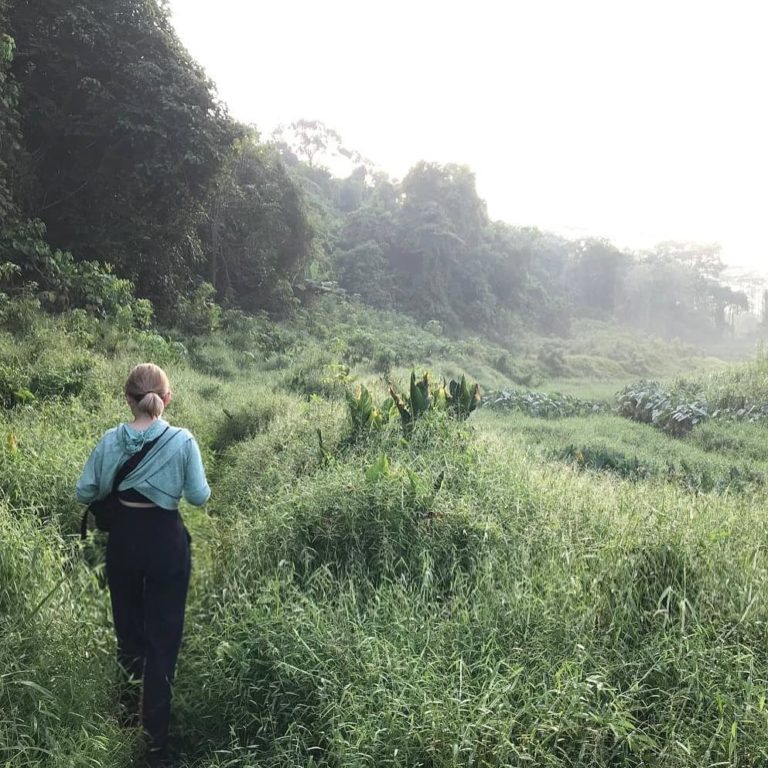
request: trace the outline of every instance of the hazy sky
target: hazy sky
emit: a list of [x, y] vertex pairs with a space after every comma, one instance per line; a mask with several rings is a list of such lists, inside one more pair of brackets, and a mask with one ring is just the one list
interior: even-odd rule
[[680, 0], [494, 0], [390, 0], [386, 3], [355, 0], [171, 0], [174, 22], [181, 39], [217, 83], [219, 93], [237, 119], [254, 123], [267, 136], [276, 125], [303, 117], [321, 120], [338, 131], [347, 143], [399, 178], [419, 159], [465, 163], [476, 172], [478, 189], [494, 218], [551, 229], [568, 236], [603, 235], [626, 247], [643, 247], [666, 238], [721, 242], [727, 261], [768, 269], [768, 46], [766, 42], [768, 2], [739, 0], [716, 2]]

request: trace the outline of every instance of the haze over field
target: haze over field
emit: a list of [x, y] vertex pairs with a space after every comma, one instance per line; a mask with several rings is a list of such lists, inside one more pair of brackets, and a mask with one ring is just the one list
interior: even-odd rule
[[418, 159], [466, 163], [473, 169], [492, 216], [517, 224], [534, 224], [570, 237], [593, 235], [609, 237], [621, 247], [642, 248], [664, 239], [720, 241], [725, 261], [757, 268], [768, 262], [768, 239], [761, 219], [766, 203], [768, 117], [762, 93], [762, 75], [768, 68], [768, 55], [762, 39], [767, 14], [763, 4], [714, 2], [634, 3], [548, 1], [535, 3], [391, 2], [385, 7], [340, 0], [322, 4], [297, 1], [249, 4], [234, 0], [219, 0], [213, 13], [205, 0], [170, 0], [175, 26], [184, 43], [206, 68], [236, 118], [255, 123], [266, 136], [278, 124], [304, 117], [319, 119], [338, 130], [348, 143], [400, 178]]

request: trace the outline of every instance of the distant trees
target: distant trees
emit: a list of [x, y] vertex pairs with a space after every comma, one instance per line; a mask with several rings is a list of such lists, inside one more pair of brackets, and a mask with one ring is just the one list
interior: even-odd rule
[[276, 152], [259, 143], [254, 132], [236, 143], [207, 205], [207, 225], [202, 229], [209, 256], [209, 279], [221, 297], [251, 311], [263, 309], [278, 313], [290, 307], [292, 296], [291, 284], [307, 263], [311, 250], [312, 231], [305, 215], [303, 200], [298, 188], [290, 179]]
[[699, 341], [714, 333], [731, 332], [736, 315], [750, 307], [746, 294], [722, 283], [720, 279], [724, 266], [719, 255], [719, 247], [708, 244], [700, 246], [690, 243], [665, 242], [634, 259], [628, 273], [625, 288], [625, 300], [620, 316], [627, 321], [664, 335], [674, 335]]
[[620, 251], [608, 241], [597, 239], [588, 239], [575, 242], [570, 262], [570, 290], [574, 299], [582, 308], [584, 312], [612, 317], [620, 300], [622, 289], [631, 260], [630, 256]]
[[376, 306], [393, 306], [419, 317], [436, 318], [450, 326], [468, 326], [502, 337], [521, 320], [550, 333], [566, 333], [573, 315], [620, 320], [657, 334], [694, 340], [731, 331], [735, 316], [749, 306], [745, 294], [720, 282], [723, 266], [717, 245], [665, 242], [648, 252], [639, 254], [626, 253], [604, 239], [592, 238], [571, 242], [551, 234], [489, 220], [484, 203], [477, 195], [473, 173], [463, 166], [419, 162], [398, 185], [380, 177], [358, 176], [360, 204], [348, 211], [338, 203], [338, 186], [350, 180], [324, 179], [328, 202], [336, 201], [333, 215], [337, 234], [332, 251], [333, 270], [341, 286]]
[[303, 162], [310, 168], [324, 168], [331, 162], [344, 158], [354, 166], [371, 165], [360, 153], [345, 146], [339, 133], [319, 120], [301, 119], [287, 125], [279, 125], [272, 134], [272, 141], [281, 152], [293, 155], [295, 159]]
[[[216, 299], [253, 311], [283, 312], [294, 305], [293, 284], [298, 277], [331, 278], [373, 306], [395, 308], [421, 318], [510, 339], [522, 323], [546, 333], [567, 333], [571, 317], [618, 318], [655, 333], [686, 338], [729, 331], [737, 314], [746, 308], [746, 296], [721, 281], [723, 267], [717, 246], [667, 242], [647, 253], [627, 254], [601, 238], [570, 242], [553, 234], [491, 221], [470, 169], [461, 165], [420, 162], [399, 182], [389, 179], [319, 120], [300, 120], [278, 130], [268, 145], [251, 129], [235, 124], [218, 101], [210, 81], [176, 38], [161, 0], [0, 0], [0, 239], [8, 258], [7, 273], [22, 282], [25, 253], [43, 254], [33, 263], [66, 266], [74, 284], [81, 274], [112, 275], [122, 291], [129, 277], [141, 295], [158, 300], [157, 313], [171, 318], [181, 303]], [[103, 274], [96, 261], [115, 266]], [[71, 291], [68, 303], [81, 300]]]

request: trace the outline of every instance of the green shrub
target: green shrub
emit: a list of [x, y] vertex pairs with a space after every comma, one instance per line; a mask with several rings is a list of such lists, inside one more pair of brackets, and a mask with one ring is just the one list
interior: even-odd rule
[[375, 372], [382, 374], [385, 378], [390, 375], [393, 367], [398, 361], [396, 353], [390, 348], [379, 349], [374, 355], [372, 368]]
[[215, 289], [210, 283], [202, 282], [188, 295], [179, 299], [175, 319], [176, 325], [182, 333], [197, 336], [210, 334], [219, 327], [221, 316], [221, 309], [214, 301], [216, 293]]
[[189, 343], [187, 348], [189, 364], [196, 370], [204, 374], [217, 377], [226, 380], [234, 380], [238, 375], [239, 369], [232, 350], [225, 345], [220, 339], [210, 338], [212, 339], [197, 339]]
[[330, 399], [339, 399], [345, 396], [347, 383], [352, 380], [349, 369], [335, 361], [331, 354], [322, 350], [310, 349], [301, 358], [298, 363], [293, 365], [287, 380], [287, 384], [289, 388], [308, 398], [318, 396]]
[[470, 392], [463, 374], [459, 382], [453, 380], [446, 386], [445, 382], [436, 386], [431, 385], [429, 372], [425, 372], [420, 380], [416, 379], [415, 371], [411, 372], [409, 391], [407, 394], [399, 394], [393, 382], [388, 385], [389, 399], [382, 407], [382, 413], [389, 413], [392, 403], [399, 413], [405, 436], [409, 436], [416, 421], [425, 414], [434, 410], [443, 410], [456, 419], [466, 419], [479, 405], [481, 401], [479, 385], [475, 384]]
[[500, 392], [489, 392], [483, 399], [483, 404], [487, 409], [502, 411], [519, 411], [535, 417], [544, 418], [557, 418], [592, 415], [602, 413], [608, 410], [607, 404], [600, 401], [589, 401], [558, 393], [549, 394], [542, 392], [526, 390], [504, 390]]
[[578, 469], [590, 469], [598, 471], [609, 471], [621, 477], [636, 480], [648, 476], [649, 470], [647, 463], [634, 456], [628, 456], [620, 451], [603, 446], [579, 446], [569, 445], [556, 452], [556, 458], [572, 462]]
[[39, 220], [15, 223], [12, 227], [0, 229], [0, 264], [16, 265], [17, 270], [3, 272], [2, 287], [10, 292], [22, 292], [27, 297], [31, 296], [47, 309], [57, 311], [80, 307], [103, 318], [115, 317], [122, 308], [129, 307], [141, 319], [147, 319], [147, 314], [151, 314], [151, 305], [145, 300], [136, 304], [132, 283], [115, 275], [110, 264], [88, 261], [75, 261], [71, 253], [52, 248], [46, 241], [46, 226]]
[[684, 435], [709, 416], [706, 404], [698, 400], [692, 400], [696, 393], [681, 391], [680, 386], [675, 392], [662, 389], [658, 382], [641, 382], [625, 387], [617, 397], [620, 414], [640, 422], [654, 425], [675, 436]]
[[27, 292], [11, 298], [0, 294], [0, 325], [12, 333], [18, 335], [24, 335], [33, 331], [41, 319], [40, 312], [41, 304], [39, 299]]
[[372, 334], [366, 331], [359, 330], [352, 334], [347, 341], [347, 348], [344, 356], [347, 361], [354, 364], [365, 361], [371, 361], [376, 353], [376, 347], [375, 340]]

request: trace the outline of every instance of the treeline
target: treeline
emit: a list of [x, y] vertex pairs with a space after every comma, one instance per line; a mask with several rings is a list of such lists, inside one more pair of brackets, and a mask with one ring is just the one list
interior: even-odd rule
[[509, 339], [523, 324], [550, 333], [567, 334], [571, 318], [587, 317], [625, 323], [662, 336], [701, 340], [732, 332], [737, 315], [750, 309], [746, 295], [721, 281], [724, 266], [716, 244], [665, 242], [642, 254], [625, 252], [603, 239], [570, 240], [533, 228], [514, 227], [489, 218], [484, 201], [477, 194], [473, 172], [464, 166], [418, 162], [398, 184], [362, 163], [345, 178], [336, 178], [318, 162], [324, 155], [328, 165], [355, 155], [341, 146], [337, 135], [318, 123], [303, 121], [291, 127], [291, 142], [277, 142], [285, 161], [303, 184], [309, 201], [332, 223], [326, 275], [373, 306], [400, 309], [423, 319], [436, 318], [451, 327], [471, 327]]
[[[218, 100], [212, 83], [179, 42], [162, 0], [0, 0], [0, 284], [6, 293], [35, 290], [38, 299], [54, 310], [79, 305], [107, 312], [133, 292], [152, 301], [157, 315], [172, 320], [184, 302], [219, 303], [248, 310], [284, 314], [326, 280], [374, 306], [396, 309], [455, 330], [470, 329], [508, 340], [527, 326], [549, 333], [567, 333], [572, 317], [585, 316], [627, 322], [654, 333], [694, 340], [728, 332], [736, 315], [748, 308], [746, 296], [719, 281], [723, 266], [715, 246], [667, 243], [646, 254], [626, 254], [602, 239], [570, 241], [549, 233], [490, 220], [468, 167], [419, 163], [399, 183], [385, 176], [320, 122], [298, 121], [264, 143], [254, 129], [234, 122]], [[343, 161], [349, 174], [327, 170]]]

